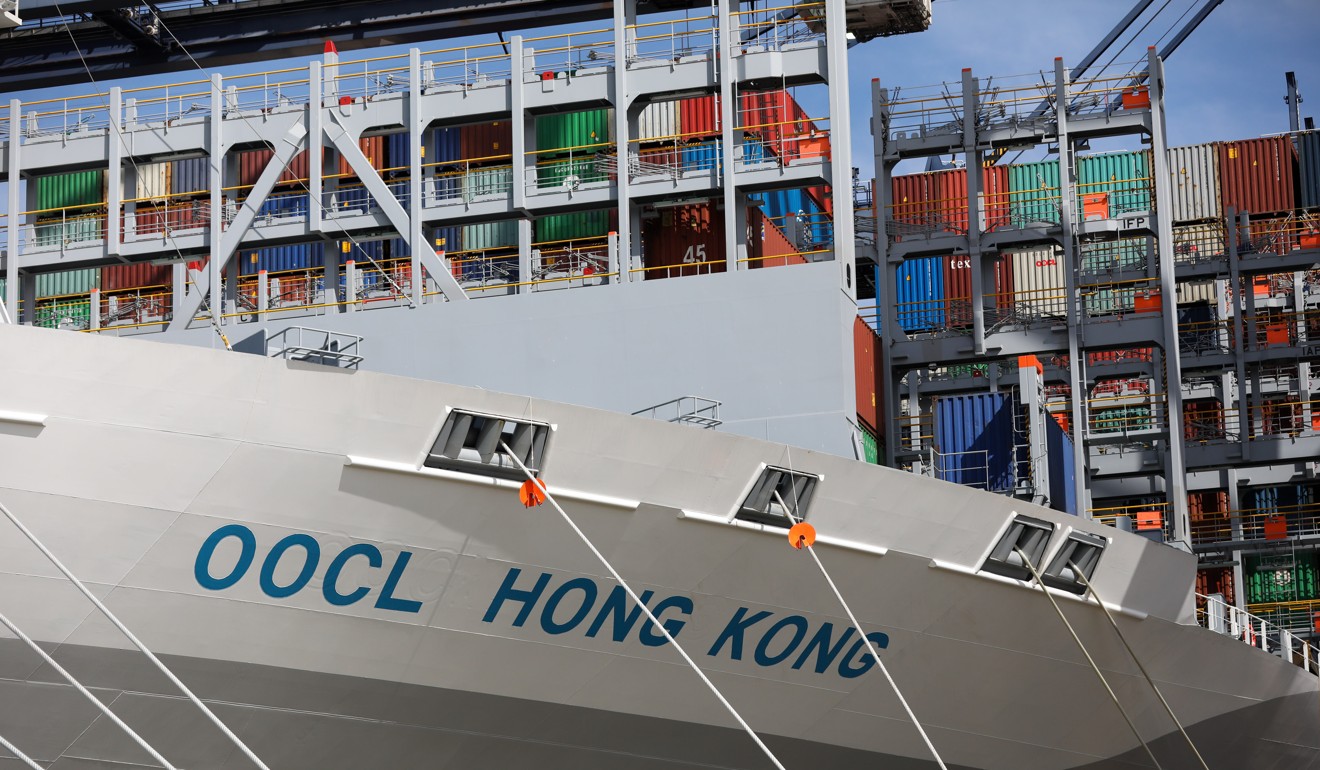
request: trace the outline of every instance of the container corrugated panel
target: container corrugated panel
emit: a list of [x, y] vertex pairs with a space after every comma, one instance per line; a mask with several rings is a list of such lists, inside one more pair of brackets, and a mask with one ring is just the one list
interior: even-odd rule
[[880, 447], [878, 438], [871, 430], [864, 425], [860, 425], [859, 429], [863, 450], [863, 461], [869, 464], [880, 464]]
[[647, 221], [643, 228], [643, 258], [647, 280], [724, 271], [724, 218], [710, 202], [661, 209], [657, 217]]
[[611, 212], [607, 210], [595, 210], [546, 216], [536, 221], [534, 225], [534, 242], [542, 243], [604, 237], [609, 233], [611, 226]]
[[937, 398], [934, 405], [934, 424], [935, 446], [938, 455], [935, 462], [936, 478], [989, 491], [1011, 491], [1015, 485], [1015, 447], [1013, 398], [1007, 393], [981, 393]]
[[[360, 138], [358, 143], [359, 148], [374, 170], [386, 167], [386, 147], [385, 136], [379, 134], [378, 136], [364, 137]], [[355, 175], [354, 171], [349, 164], [346, 158], [340, 156], [337, 172], [342, 175]], [[306, 176], [305, 172], [302, 176]]]
[[1059, 165], [1057, 160], [1023, 164], [1009, 165], [1010, 217], [1012, 224], [1019, 226], [1034, 222], [1060, 223]]
[[872, 429], [879, 424], [877, 391], [878, 383], [876, 368], [876, 355], [880, 342], [876, 333], [858, 316], [854, 321], [853, 331], [855, 386], [857, 413], [864, 425]]
[[713, 142], [700, 142], [683, 146], [680, 152], [681, 171], [707, 171], [720, 168], [722, 157], [717, 144]]
[[648, 103], [641, 111], [638, 120], [638, 138], [643, 141], [669, 140], [679, 135], [679, 102], [675, 100], [667, 100]]
[[[942, 229], [958, 233], [967, 233], [970, 227], [968, 199], [968, 178], [966, 169], [950, 169], [916, 176], [929, 178], [925, 180], [913, 180], [918, 189], [903, 192], [918, 192], [924, 187], [933, 204], [934, 219]], [[986, 233], [1009, 223], [1009, 172], [1006, 166], [994, 166], [983, 170], [982, 177], [981, 208], [984, 220], [977, 224]]]
[[1061, 250], [1053, 245], [1031, 248], [1006, 250], [1012, 261], [1014, 307], [1036, 316], [1060, 317], [1066, 315], [1066, 282], [1064, 258]]
[[679, 133], [687, 139], [699, 139], [717, 135], [721, 132], [718, 100], [713, 94], [679, 100]]
[[517, 223], [514, 219], [504, 221], [466, 225], [462, 226], [462, 250], [466, 252], [511, 247], [517, 247]]
[[906, 260], [897, 268], [895, 297], [898, 323], [908, 333], [928, 332], [945, 328], [944, 257], [926, 257]]
[[80, 295], [89, 293], [92, 289], [100, 287], [101, 270], [97, 268], [84, 269], [40, 274], [35, 277], [35, 289], [37, 298], [60, 297], [70, 295]]
[[166, 162], [136, 164], [137, 183], [133, 197], [139, 200], [160, 200], [168, 197], [170, 191], [169, 178], [171, 171], [171, 164]]
[[1249, 604], [1303, 601], [1313, 599], [1320, 595], [1320, 572], [1317, 568], [1315, 553], [1306, 551], [1290, 551], [1278, 554], [1248, 555], [1246, 561], [1247, 600]]
[[939, 227], [940, 211], [937, 201], [934, 173], [917, 174], [893, 176], [891, 180], [891, 216], [894, 221], [910, 224], [933, 227]]
[[106, 292], [111, 292], [147, 288], [159, 289], [172, 284], [173, 272], [173, 265], [154, 265], [144, 262], [115, 265], [103, 268], [100, 283], [101, 289]]
[[1255, 215], [1291, 212], [1296, 207], [1295, 186], [1296, 153], [1290, 137], [1285, 136], [1217, 143], [1222, 206], [1225, 214], [1229, 208]]
[[458, 251], [462, 249], [462, 226], [444, 226], [435, 228], [432, 234], [432, 246], [437, 251], [443, 250], [447, 252]]
[[1135, 304], [1136, 290], [1131, 288], [1093, 287], [1082, 287], [1082, 294], [1084, 310], [1089, 316], [1100, 316], [1135, 312]]
[[612, 141], [612, 110], [605, 107], [589, 110], [541, 115], [536, 118], [536, 150], [546, 154], [564, 153], [581, 148], [586, 152], [596, 152], [602, 148], [593, 146]]
[[1076, 480], [1075, 462], [1072, 439], [1054, 419], [1045, 419], [1047, 458], [1050, 492], [1050, 507], [1055, 510], [1073, 515], [1078, 515], [1075, 484]]
[[1177, 292], [1176, 303], [1180, 305], [1196, 303], [1214, 303], [1217, 299], [1217, 281], [1213, 279], [1208, 280], [1180, 282], [1176, 284]]
[[[385, 150], [386, 156], [381, 167], [393, 169], [393, 176], [406, 176], [411, 162], [411, 145], [409, 132], [400, 132], [385, 136], [386, 146]], [[429, 153], [423, 150], [421, 162], [425, 164], [430, 160]], [[421, 139], [423, 148], [427, 139], [424, 133]]]
[[508, 196], [512, 189], [512, 169], [507, 166], [487, 169], [478, 169], [471, 171], [464, 175], [464, 197], [469, 200], [486, 196]]
[[[430, 133], [426, 145], [428, 149], [422, 163], [450, 163], [463, 159], [462, 129], [458, 127], [443, 127], [434, 129]], [[511, 145], [511, 131], [510, 133], [510, 147]]]
[[91, 307], [88, 297], [79, 297], [38, 302], [32, 325], [42, 328], [69, 328], [77, 330], [89, 328]]
[[[951, 255], [945, 258], [945, 292], [947, 300], [948, 326], [952, 328], [966, 328], [973, 325], [972, 284], [972, 259], [966, 255]], [[987, 295], [992, 295], [995, 308], [999, 310], [1012, 309], [1014, 302], [1014, 287], [1011, 261], [1001, 254], [993, 259], [993, 281], [986, 281], [982, 291]], [[995, 319], [994, 312], [986, 312], [987, 324]]]
[[787, 90], [776, 89], [767, 91], [741, 93], [739, 108], [735, 117], [736, 126], [753, 141], [760, 141], [768, 154], [790, 158], [797, 157], [802, 154], [799, 144], [794, 138], [808, 134], [815, 130], [815, 125], [793, 96]]
[[104, 171], [96, 170], [41, 176], [36, 179], [36, 203], [35, 210], [46, 210], [85, 206], [104, 202]]
[[105, 219], [99, 215], [75, 215], [67, 219], [39, 220], [34, 227], [34, 246], [48, 248], [66, 246], [73, 244], [100, 241], [104, 235]]
[[1198, 568], [1196, 582], [1195, 593], [1203, 596], [1220, 595], [1226, 603], [1233, 605], [1236, 601], [1236, 595], [1232, 567], [1221, 567], [1217, 568]]
[[1297, 134], [1298, 158], [1299, 165], [1298, 172], [1299, 203], [1302, 208], [1310, 209], [1320, 207], [1320, 132], [1310, 131]]
[[209, 192], [210, 159], [206, 157], [173, 160], [170, 175], [170, 191], [172, 195], [199, 195]]
[[[287, 217], [304, 216], [308, 215], [308, 195], [304, 193], [274, 193], [264, 200], [258, 210], [258, 217], [283, 218]], [[354, 192], [350, 189], [337, 192], [338, 208], [345, 208]]]
[[[242, 152], [239, 156], [239, 174], [241, 187], [254, 185], [273, 158], [273, 152], [267, 148]], [[295, 155], [277, 179], [277, 184], [289, 185], [307, 179], [309, 166], [307, 152], [303, 151]]]
[[496, 162], [503, 156], [508, 156], [511, 151], [512, 141], [512, 124], [506, 120], [488, 123], [465, 125], [460, 127], [460, 159], [472, 162]]
[[1076, 192], [1080, 209], [1082, 196], [1102, 193], [1108, 195], [1110, 217], [1116, 217], [1126, 212], [1152, 210], [1153, 190], [1152, 164], [1150, 151], [1106, 153], [1080, 157], [1078, 164], [1078, 184]]
[[294, 271], [304, 271], [322, 266], [322, 244], [316, 244], [300, 244], [241, 250], [239, 254], [242, 275], [252, 275], [264, 270], [270, 273]]
[[806, 260], [801, 255], [797, 246], [791, 242], [778, 225], [764, 215], [759, 208], [752, 208], [748, 214], [748, 220], [752, 229], [756, 261], [751, 263], [752, 268], [772, 267], [793, 264], [803, 264]]
[[585, 156], [580, 158], [548, 162], [539, 162], [537, 168], [537, 184], [539, 189], [546, 189], [558, 187], [572, 187], [578, 185], [603, 181], [607, 179], [607, 175], [600, 172], [593, 157]]
[[1226, 236], [1223, 224], [1218, 222], [1184, 225], [1176, 226], [1173, 230], [1175, 262], [1195, 262], [1218, 258], [1226, 253]]
[[1171, 200], [1167, 205], [1161, 201], [1157, 207], [1163, 212], [1172, 212], [1174, 222], [1192, 222], [1219, 218], [1222, 210], [1220, 195], [1217, 149], [1213, 144], [1195, 145], [1169, 148], [1168, 153], [1171, 182], [1170, 188]]
[[1083, 272], [1104, 272], [1142, 268], [1153, 254], [1154, 239], [1148, 238], [1127, 238], [1116, 240], [1081, 244], [1080, 264]]

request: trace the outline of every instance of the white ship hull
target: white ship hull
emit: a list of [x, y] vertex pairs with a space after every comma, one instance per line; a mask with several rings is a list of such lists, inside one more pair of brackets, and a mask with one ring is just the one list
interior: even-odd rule
[[[1056, 543], [1068, 527], [1111, 537], [1093, 581], [1212, 768], [1320, 768], [1317, 678], [1286, 661], [1195, 625], [1191, 591], [1195, 559], [1163, 546], [1013, 500], [825, 455], [713, 432], [442, 384], [182, 347], [0, 325], [0, 498], [270, 766], [282, 770], [349, 768], [764, 768], [769, 763], [672, 649], [617, 601], [614, 581], [551, 508], [523, 509], [514, 483], [421, 467], [450, 407], [538, 420], [556, 425], [543, 475], [565, 508], [674, 632], [678, 640], [789, 768], [926, 768], [933, 760], [883, 677], [872, 668], [837, 602], [808, 555], [790, 549], [781, 532], [729, 522], [763, 463], [822, 475], [810, 516], [822, 536], [817, 549], [949, 767], [1001, 770], [1148, 767], [1144, 752], [1039, 588], [978, 570], [1015, 511], [1054, 523]], [[172, 762], [189, 770], [252, 766], [7, 522], [0, 522], [0, 608]], [[0, 734], [50, 769], [156, 765], [17, 639], [0, 639]], [[1096, 605], [1058, 591], [1060, 603], [1164, 768], [1195, 767], [1195, 759]]]

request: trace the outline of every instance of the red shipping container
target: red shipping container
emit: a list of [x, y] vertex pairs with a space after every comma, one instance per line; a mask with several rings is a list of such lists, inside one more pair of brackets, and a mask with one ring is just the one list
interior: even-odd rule
[[153, 265], [149, 263], [110, 265], [102, 269], [101, 288], [103, 293], [149, 288], [153, 290], [159, 290], [172, 284], [173, 276], [173, 265]]
[[[929, 185], [937, 220], [949, 231], [966, 234], [970, 226], [966, 169], [952, 169], [931, 173]], [[1004, 225], [1009, 221], [1009, 184], [1008, 169], [1005, 165], [983, 168], [981, 206], [984, 210], [983, 231], [988, 232]]]
[[748, 210], [749, 233], [748, 244], [754, 258], [750, 264], [752, 268], [771, 267], [807, 263], [805, 259], [777, 225], [763, 214], [759, 207], [753, 207]]
[[648, 221], [643, 230], [644, 275], [646, 280], [672, 277], [724, 272], [724, 217], [710, 202], [660, 209], [658, 217]]
[[[944, 282], [948, 316], [947, 320], [950, 328], [970, 328], [973, 323], [972, 286], [972, 259], [966, 255], [952, 255], [944, 258]], [[983, 286], [983, 292], [994, 297], [994, 306], [1000, 310], [1011, 310], [1014, 306], [1012, 261], [1000, 255], [994, 258], [994, 284]]]
[[[1234, 604], [1236, 600], [1233, 576], [1233, 569], [1229, 567], [1217, 567], [1215, 568], [1201, 568], [1197, 570], [1196, 587], [1195, 592], [1203, 596], [1208, 596], [1212, 594], [1219, 594], [1223, 596], [1226, 603], [1230, 605]], [[1205, 601], [1198, 598], [1198, 605], [1204, 606]]]
[[816, 129], [815, 125], [789, 92], [781, 89], [759, 92], [746, 92], [741, 95], [736, 124], [745, 136], [760, 138], [767, 153], [787, 159], [802, 157], [804, 153], [796, 137], [810, 136]]
[[940, 220], [940, 213], [932, 173], [919, 174], [895, 176], [891, 178], [890, 218], [896, 222], [933, 227], [937, 227]]
[[1222, 203], [1225, 214], [1229, 207], [1255, 215], [1290, 212], [1296, 208], [1295, 187], [1297, 156], [1291, 138], [1285, 136], [1217, 143]]
[[[254, 185], [273, 157], [273, 151], [268, 149], [259, 149], [239, 153], [239, 184], [243, 186]], [[298, 187], [298, 180], [305, 180], [308, 176], [308, 160], [306, 150], [295, 155], [278, 179], [276, 184], [290, 184]]]
[[459, 128], [460, 157], [467, 162], [507, 162], [510, 156], [512, 145], [512, 126], [509, 120], [488, 123], [465, 125]]
[[[379, 169], [385, 167], [385, 136], [374, 136], [361, 138], [359, 142], [359, 147], [370, 163], [372, 168]], [[347, 160], [341, 156], [339, 160], [339, 168], [338, 173], [342, 175], [355, 175]]]
[[854, 321], [854, 360], [856, 403], [859, 418], [873, 433], [877, 432], [879, 409], [878, 386], [876, 359], [879, 348], [880, 341], [874, 331], [859, 316]]
[[679, 100], [679, 119], [678, 130], [683, 139], [689, 141], [711, 138], [721, 133], [719, 101], [715, 95], [707, 95]]

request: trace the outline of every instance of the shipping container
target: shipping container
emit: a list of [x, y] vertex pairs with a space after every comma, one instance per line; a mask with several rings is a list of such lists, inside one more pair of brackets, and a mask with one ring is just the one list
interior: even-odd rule
[[744, 143], [761, 143], [766, 154], [788, 159], [815, 156], [822, 154], [806, 146], [801, 138], [813, 134], [817, 128], [790, 92], [781, 88], [769, 91], [745, 92], [741, 94], [735, 124], [745, 138]]
[[[273, 158], [273, 151], [268, 149], [258, 149], [239, 153], [239, 185], [245, 187], [254, 185]], [[297, 186], [303, 183], [309, 176], [308, 153], [304, 151], [295, 155], [277, 179], [277, 184]]]
[[930, 332], [944, 329], [946, 324], [944, 273], [944, 257], [926, 257], [906, 260], [897, 267], [895, 299], [899, 326], [908, 333]]
[[1101, 434], [1112, 433], [1129, 433], [1149, 430], [1154, 426], [1150, 406], [1135, 406], [1129, 405], [1093, 410], [1090, 415], [1090, 420], [1093, 433]]
[[[970, 228], [967, 181], [967, 169], [948, 169], [930, 173], [930, 190], [935, 200], [936, 218], [944, 230], [966, 234]], [[983, 232], [989, 232], [1008, 224], [1010, 210], [1009, 171], [1007, 166], [994, 166], [983, 169], [980, 204], [983, 220], [977, 223]]]
[[853, 327], [855, 388], [858, 415], [863, 424], [873, 430], [880, 424], [878, 411], [879, 403], [877, 396], [879, 389], [876, 363], [881, 342], [876, 334], [860, 317], [855, 317]]
[[602, 150], [602, 145], [612, 140], [613, 110], [606, 108], [597, 108], [588, 110], [545, 114], [537, 116], [535, 122], [536, 150], [544, 157], [570, 153], [590, 155]]
[[[463, 227], [451, 225], [447, 226], [437, 227], [432, 230], [432, 248], [436, 251], [456, 252], [462, 250], [463, 246], [462, 235]], [[516, 234], [516, 221], [515, 223], [515, 236]]]
[[760, 192], [756, 195], [766, 216], [777, 225], [799, 250], [805, 252], [830, 245], [833, 237], [832, 224], [827, 213], [821, 209], [816, 198], [806, 189], [796, 188]]
[[[288, 193], [273, 193], [263, 200], [257, 214], [258, 221], [264, 219], [269, 220], [299, 217], [306, 217], [308, 213], [308, 193], [286, 192]], [[354, 188], [362, 192], [355, 197], [355, 189], [337, 191], [334, 198], [334, 208], [340, 210], [365, 207], [359, 199], [366, 191], [361, 188]], [[350, 205], [356, 201], [358, 205]]]
[[[359, 148], [370, 164], [373, 169], [386, 168], [386, 146], [385, 135], [376, 135], [378, 136], [364, 137], [360, 138], [358, 142]], [[350, 166], [346, 158], [340, 155], [337, 173], [342, 177], [356, 177], [357, 175]]]
[[937, 478], [954, 483], [994, 492], [1010, 492], [1016, 488], [1018, 443], [1016, 432], [1015, 398], [1009, 393], [981, 393], [936, 398], [934, 403], [935, 473]]
[[42, 328], [81, 330], [90, 328], [91, 305], [89, 296], [81, 296], [39, 301], [36, 306], [32, 325]]
[[1016, 164], [1008, 166], [1010, 199], [1010, 220], [1012, 225], [1019, 226], [1041, 222], [1059, 224], [1061, 210], [1059, 165], [1057, 160], [1023, 164]]
[[170, 176], [170, 191], [173, 196], [183, 196], [187, 197], [198, 196], [209, 193], [210, 163], [210, 157], [200, 157], [173, 161]]
[[724, 216], [712, 203], [699, 203], [660, 209], [657, 217], [647, 220], [643, 227], [643, 257], [646, 280], [725, 271], [724, 238]]
[[103, 268], [101, 272], [100, 285], [102, 291], [106, 293], [147, 288], [158, 290], [173, 284], [173, 264], [155, 265], [144, 262], [115, 265]]
[[513, 247], [518, 247], [517, 220], [505, 220], [504, 221], [465, 225], [461, 228], [462, 252], [480, 251]]
[[680, 132], [679, 125], [679, 102], [674, 100], [650, 102], [641, 111], [638, 118], [638, 138], [643, 142], [674, 140]]
[[893, 176], [891, 180], [890, 216], [893, 221], [918, 226], [922, 229], [943, 230], [937, 196], [934, 174], [930, 173]]
[[1257, 215], [1291, 212], [1296, 206], [1295, 187], [1296, 151], [1289, 136], [1281, 136], [1217, 143], [1220, 176], [1221, 200], [1225, 215], [1229, 208]]
[[751, 268], [771, 267], [805, 263], [805, 258], [801, 256], [797, 246], [791, 242], [776, 223], [764, 215], [759, 208], [751, 208], [748, 213], [749, 228], [751, 232], [748, 245], [753, 248], [755, 261], [751, 262]]
[[1012, 265], [1014, 307], [1018, 314], [1028, 318], [1035, 317], [1062, 317], [1066, 315], [1066, 281], [1063, 251], [1058, 246], [1041, 246], [1028, 248], [1004, 250]]
[[1199, 281], [1184, 281], [1176, 284], [1177, 294], [1176, 304], [1181, 305], [1200, 303], [1216, 303], [1218, 294], [1217, 286], [1219, 282], [1213, 278]]
[[1206, 221], [1220, 218], [1222, 210], [1218, 165], [1218, 151], [1214, 144], [1195, 145], [1169, 148], [1168, 154], [1171, 183], [1169, 187], [1171, 199], [1168, 203], [1158, 202], [1158, 208], [1162, 214], [1171, 214], [1174, 223]]
[[67, 219], [54, 219], [38, 220], [33, 229], [33, 247], [47, 249], [68, 247], [77, 244], [96, 243], [104, 238], [105, 218], [100, 215], [70, 215]]
[[1226, 252], [1226, 234], [1222, 221], [1202, 224], [1179, 225], [1173, 228], [1175, 263], [1192, 263], [1221, 258]]
[[66, 297], [72, 295], [85, 295], [95, 288], [100, 288], [100, 269], [95, 268], [82, 269], [38, 274], [35, 278], [35, 290], [37, 298]]
[[[1215, 595], [1222, 597], [1222, 602], [1233, 606], [1236, 602], [1236, 594], [1232, 567], [1218, 567], [1216, 568], [1198, 568], [1195, 593], [1207, 597]], [[1198, 597], [1198, 607], [1203, 607], [1206, 602]]]
[[[964, 254], [947, 256], [944, 260], [944, 283], [947, 302], [947, 325], [951, 328], [969, 328], [973, 323], [972, 284], [972, 258]], [[982, 287], [994, 309], [986, 311], [986, 323], [991, 324], [1002, 316], [993, 311], [1008, 311], [1014, 307], [1014, 292], [1012, 270], [1012, 262], [1002, 255], [983, 255], [983, 259], [991, 263], [992, 274]]]
[[510, 195], [512, 190], [512, 168], [508, 166], [474, 169], [463, 175], [463, 198], [468, 201], [489, 196], [497, 196], [502, 197]]
[[[422, 164], [450, 164], [464, 159], [462, 137], [463, 133], [461, 127], [442, 127], [431, 129], [426, 134], [423, 146], [427, 149]], [[511, 147], [511, 138], [508, 146]]]
[[1050, 507], [1055, 510], [1073, 515], [1078, 515], [1074, 446], [1071, 438], [1060, 423], [1056, 420], [1046, 419], [1045, 423], [1046, 437], [1047, 463], [1050, 491]]
[[879, 438], [868, 428], [864, 425], [859, 425], [858, 430], [861, 440], [863, 451], [863, 461], [869, 464], [881, 464], [881, 454]]
[[1320, 208], [1320, 132], [1310, 131], [1297, 134], [1299, 204], [1301, 208], [1308, 209]]
[[[82, 207], [105, 202], [105, 171], [99, 170], [49, 175], [37, 177], [35, 181], [36, 193], [36, 205], [33, 211], [47, 211], [67, 208]], [[91, 209], [87, 208], [70, 214], [90, 213]]]
[[1316, 554], [1311, 551], [1290, 551], [1281, 553], [1252, 555], [1245, 556], [1245, 579], [1247, 583], [1247, 603], [1252, 604], [1290, 602], [1311, 600], [1320, 596], [1320, 572], [1317, 568]]
[[507, 120], [488, 123], [459, 126], [460, 159], [470, 162], [508, 162], [512, 146], [512, 124]]
[[1140, 237], [1094, 242], [1084, 242], [1080, 244], [1080, 263], [1082, 271], [1088, 273], [1099, 273], [1129, 270], [1138, 270], [1157, 260], [1154, 249], [1155, 243], [1153, 238]]
[[136, 164], [136, 185], [131, 197], [140, 201], [158, 201], [169, 197], [170, 191], [169, 179], [171, 171], [171, 164], [166, 162]]
[[1184, 426], [1184, 438], [1188, 441], [1202, 442], [1223, 439], [1225, 435], [1224, 417], [1220, 400], [1215, 398], [1203, 398], [1201, 399], [1189, 399], [1184, 402], [1183, 418]]
[[679, 133], [687, 140], [715, 137], [721, 134], [720, 112], [718, 108], [719, 102], [713, 94], [679, 100]]
[[[254, 275], [263, 270], [269, 273], [279, 273], [317, 269], [323, 266], [322, 256], [323, 243], [288, 245], [255, 249], [248, 248], [240, 250], [237, 255], [240, 266], [240, 275]], [[349, 254], [355, 258], [365, 262], [365, 255]]]
[[719, 145], [715, 142], [704, 141], [690, 143], [683, 145], [680, 151], [681, 172], [706, 171], [715, 170], [717, 174], [722, 172], [722, 155]]
[[1078, 159], [1078, 182], [1076, 193], [1079, 200], [1079, 212], [1083, 196], [1102, 194], [1108, 196], [1109, 217], [1113, 218], [1127, 212], [1152, 210], [1153, 190], [1152, 164], [1150, 150], [1133, 152], [1116, 152], [1083, 156]]
[[1228, 494], [1223, 491], [1205, 491], [1203, 492], [1189, 492], [1188, 497], [1188, 508], [1193, 542], [1203, 543], [1231, 540], [1231, 519], [1228, 509]]
[[613, 209], [609, 210], [597, 210], [545, 216], [535, 221], [533, 228], [533, 242], [537, 244], [604, 237], [610, 232]]
[[1135, 312], [1135, 301], [1138, 295], [1138, 290], [1130, 287], [1117, 287], [1110, 285], [1080, 286], [1084, 312], [1089, 316], [1103, 316]]
[[537, 162], [537, 189], [547, 189], [560, 188], [575, 189], [580, 185], [600, 182], [608, 180], [608, 175], [598, 170], [595, 158], [589, 155], [568, 160], [542, 161]]

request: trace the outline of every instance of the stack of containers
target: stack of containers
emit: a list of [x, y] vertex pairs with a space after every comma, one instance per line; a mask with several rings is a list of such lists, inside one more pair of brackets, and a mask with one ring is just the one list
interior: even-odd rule
[[[460, 226], [458, 239], [460, 248], [448, 250], [452, 269], [457, 279], [470, 281], [486, 281], [500, 271], [517, 270], [518, 225], [516, 220], [504, 220], [495, 222], [476, 223]], [[437, 240], [444, 238], [448, 243], [449, 228], [442, 228], [437, 234]]]
[[1320, 570], [1317, 566], [1316, 554], [1312, 551], [1296, 551], [1277, 554], [1248, 555], [1246, 559], [1246, 598], [1249, 605], [1308, 601], [1320, 597]]
[[35, 181], [36, 205], [32, 208], [36, 213], [34, 246], [38, 248], [61, 248], [72, 244], [101, 240], [104, 236], [105, 210], [105, 171], [95, 170], [39, 176]]
[[714, 94], [680, 100], [678, 107], [678, 132], [681, 137], [678, 151], [681, 171], [713, 170], [719, 174], [720, 159], [719, 144], [722, 129], [720, 119], [720, 101]]
[[38, 274], [35, 279], [35, 291], [37, 299], [33, 325], [47, 328], [71, 327], [77, 329], [87, 329], [90, 324], [90, 291], [100, 288], [101, 271], [96, 268], [81, 269]]
[[748, 213], [748, 220], [751, 237], [749, 245], [755, 252], [754, 259], [750, 264], [752, 269], [805, 263], [806, 259], [800, 253], [797, 245], [790, 240], [775, 222], [764, 214], [759, 208], [751, 208]]
[[638, 120], [637, 144], [639, 160], [639, 175], [658, 174], [670, 174], [678, 169], [681, 155], [680, 116], [682, 102], [678, 100], [667, 100], [648, 103], [641, 111]]
[[609, 151], [613, 140], [613, 111], [607, 107], [588, 110], [540, 115], [536, 119], [537, 175], [538, 187], [543, 189], [607, 181], [610, 176], [596, 160], [596, 154]]
[[1041, 318], [1053, 318], [1066, 316], [1066, 289], [1065, 262], [1062, 249], [1052, 244], [1032, 247], [1006, 249], [1004, 253], [1012, 265], [1013, 286], [1011, 292], [1014, 307], [1028, 317]]
[[934, 417], [935, 471], [936, 477], [950, 482], [993, 492], [1012, 492], [1016, 489], [1019, 460], [1027, 444], [1017, 437], [1016, 400], [1011, 393], [995, 392], [939, 397], [934, 402]]
[[855, 317], [853, 327], [855, 386], [858, 421], [861, 431], [865, 462], [879, 464], [880, 447], [882, 404], [882, 393], [877, 373], [880, 369], [879, 358], [882, 343], [875, 331], [860, 317]]
[[1227, 541], [1232, 539], [1231, 524], [1228, 495], [1226, 491], [1188, 492], [1188, 504], [1193, 542], [1204, 542]]
[[[590, 257], [593, 263], [598, 263], [602, 266], [608, 263], [607, 235], [616, 227], [617, 209], [596, 210], [544, 216], [533, 223], [533, 248], [540, 249], [542, 266], [554, 266], [561, 256], [566, 256], [570, 249], [581, 257]], [[570, 260], [568, 270], [580, 270], [583, 263], [579, 260]], [[589, 267], [592, 272], [597, 268]]]
[[724, 247], [724, 215], [713, 200], [704, 202], [660, 208], [656, 216], [645, 221], [642, 233], [645, 280], [720, 272], [725, 270]]
[[[1079, 158], [1077, 192], [1079, 214], [1083, 215], [1092, 208], [1087, 207], [1088, 201], [1107, 204], [1107, 218], [1113, 218], [1128, 212], [1150, 212], [1153, 208], [1153, 179], [1151, 171], [1153, 165], [1150, 150], [1134, 152], [1119, 152], [1090, 155]], [[1103, 196], [1100, 201], [1094, 201], [1095, 196]]]

